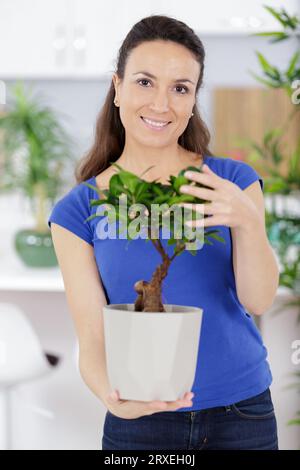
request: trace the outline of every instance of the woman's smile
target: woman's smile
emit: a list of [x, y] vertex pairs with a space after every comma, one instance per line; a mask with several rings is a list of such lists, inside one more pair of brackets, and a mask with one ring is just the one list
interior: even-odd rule
[[167, 123], [164, 124], [159, 122], [155, 122], [147, 119], [141, 116], [141, 120], [142, 120], [146, 127], [152, 130], [158, 131], [162, 131], [167, 128], [170, 123], [171, 122]]

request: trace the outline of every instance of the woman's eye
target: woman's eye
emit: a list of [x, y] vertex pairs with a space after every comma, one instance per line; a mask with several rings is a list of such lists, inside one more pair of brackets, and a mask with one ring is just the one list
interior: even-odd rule
[[185, 93], [180, 93], [183, 94], [188, 93], [188, 88], [184, 86], [178, 85], [180, 86], [176, 86], [176, 88], [180, 88], [185, 90]]
[[[178, 85], [176, 86], [177, 90], [178, 88], [186, 90], [185, 91], [185, 93], [180, 92], [179, 94], [184, 94], [188, 93], [188, 88], [184, 86]], [[151, 82], [147, 79], [141, 79], [137, 80], [137, 83], [144, 82], [149, 82], [149, 83]]]
[[150, 84], [149, 80], [145, 79], [141, 79], [137, 81], [138, 83], [141, 82], [149, 82]]

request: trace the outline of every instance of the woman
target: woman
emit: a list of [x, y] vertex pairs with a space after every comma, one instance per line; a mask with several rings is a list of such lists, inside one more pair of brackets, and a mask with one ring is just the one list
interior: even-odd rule
[[[205, 52], [200, 39], [186, 24], [173, 18], [155, 15], [143, 19], [133, 26], [120, 48], [116, 72], [97, 123], [95, 143], [76, 170], [77, 185], [56, 204], [49, 219], [55, 248], [64, 281], [68, 303], [73, 316], [80, 347], [80, 369], [84, 382], [107, 407], [102, 442], [102, 449], [278, 449], [276, 418], [269, 387], [272, 381], [266, 350], [252, 316], [262, 314], [272, 305], [278, 285], [278, 267], [266, 235], [264, 217], [263, 181], [250, 165], [228, 158], [213, 156], [208, 148], [210, 135], [198, 111], [196, 100], [203, 78]], [[157, 252], [142, 239], [132, 241], [125, 250], [126, 240], [99, 237], [99, 221], [97, 217], [84, 224], [84, 220], [91, 215], [90, 200], [98, 194], [82, 182], [104, 189], [115, 171], [109, 163], [115, 161], [124, 169], [140, 175], [147, 169], [144, 178], [150, 181], [157, 178], [163, 183], [189, 165], [202, 166], [203, 174], [192, 172], [188, 177], [192, 183], [181, 189], [212, 203], [198, 208], [211, 216], [205, 218], [204, 226], [217, 226], [227, 244], [206, 245], [193, 257], [186, 250], [172, 266], [163, 287], [164, 303], [201, 306], [204, 310], [196, 374], [192, 391], [174, 402], [144, 402], [121, 400], [117, 392], [110, 389], [106, 371], [101, 307], [107, 303], [133, 303], [137, 297], [133, 287], [135, 280], [149, 278], [159, 260]], [[191, 187], [194, 180], [204, 183], [208, 189]]]

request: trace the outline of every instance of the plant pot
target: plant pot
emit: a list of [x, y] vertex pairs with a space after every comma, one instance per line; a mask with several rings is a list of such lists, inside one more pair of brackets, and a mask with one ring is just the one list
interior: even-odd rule
[[103, 306], [105, 347], [108, 378], [112, 389], [118, 390], [121, 399], [148, 401], [156, 400], [173, 401], [180, 398], [187, 392], [191, 391], [195, 376], [203, 312], [202, 308], [177, 305], [164, 305], [166, 312], [134, 312], [134, 304], [111, 304]]
[[30, 267], [50, 267], [58, 265], [58, 264], [53, 244], [50, 230], [45, 233], [40, 233], [33, 229], [23, 229], [16, 232], [14, 242], [17, 253], [25, 264]]

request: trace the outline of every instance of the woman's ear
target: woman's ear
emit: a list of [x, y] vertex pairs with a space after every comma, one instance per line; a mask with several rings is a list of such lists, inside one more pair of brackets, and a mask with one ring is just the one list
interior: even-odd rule
[[112, 76], [112, 79], [114, 84], [115, 90], [115, 94], [117, 91], [118, 77], [116, 73], [115, 72]]

